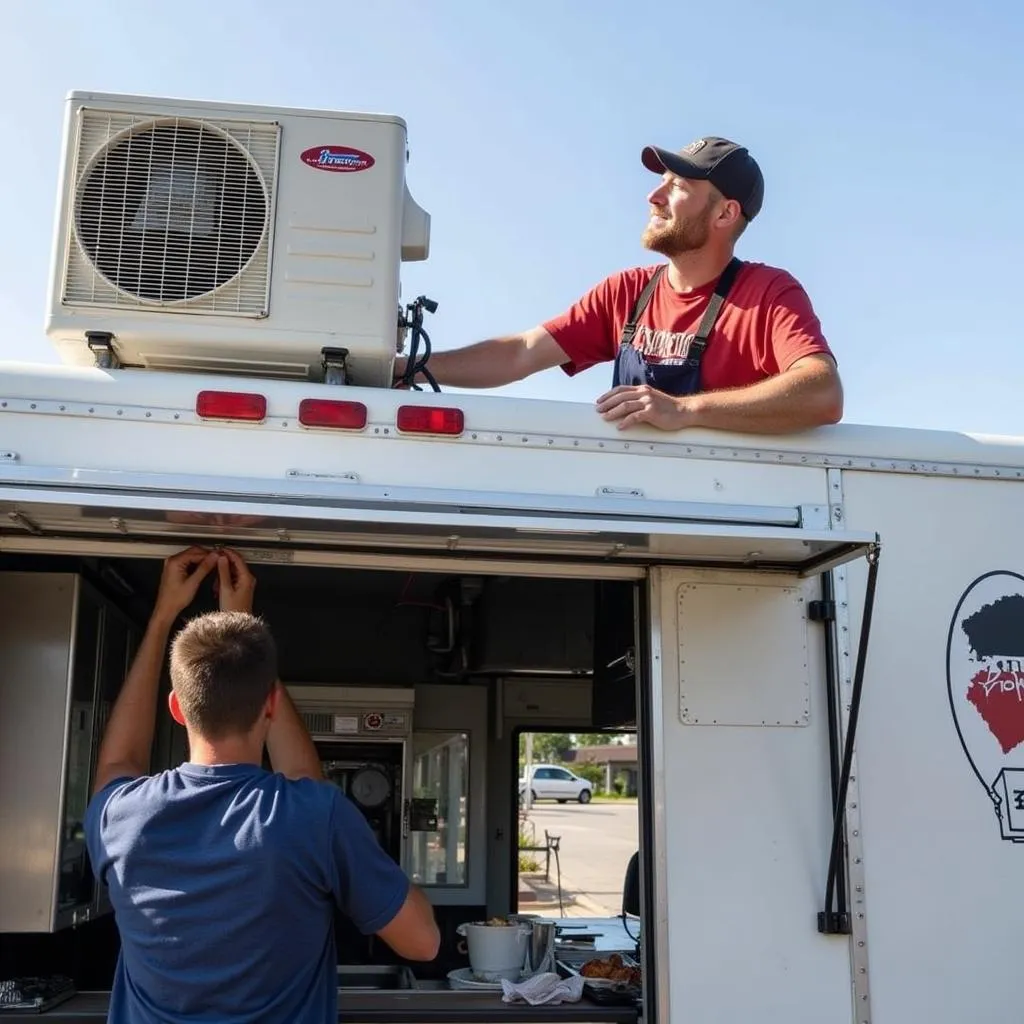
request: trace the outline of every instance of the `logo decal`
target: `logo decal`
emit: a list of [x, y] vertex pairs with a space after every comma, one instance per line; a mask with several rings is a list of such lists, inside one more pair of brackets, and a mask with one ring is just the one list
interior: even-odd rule
[[706, 139], [698, 139], [685, 146], [681, 152], [681, 153], [687, 155], [694, 155], [707, 145]]
[[335, 172], [356, 172], [366, 170], [374, 166], [376, 160], [369, 154], [354, 148], [332, 145], [312, 147], [302, 152], [299, 158], [307, 165], [319, 170]]
[[1003, 840], [1024, 843], [1024, 576], [1008, 571], [995, 571], [976, 579], [959, 599], [950, 627], [947, 645], [947, 685], [952, 714], [966, 757], [994, 806]]

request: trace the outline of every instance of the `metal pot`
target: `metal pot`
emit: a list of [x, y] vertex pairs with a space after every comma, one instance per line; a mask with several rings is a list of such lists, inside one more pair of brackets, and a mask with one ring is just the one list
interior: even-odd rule
[[519, 922], [511, 922], [507, 924], [491, 924], [483, 922], [461, 924], [457, 929], [458, 934], [465, 937], [471, 971], [476, 979], [485, 982], [496, 982], [503, 979], [516, 980], [522, 976], [532, 930], [530, 926]]

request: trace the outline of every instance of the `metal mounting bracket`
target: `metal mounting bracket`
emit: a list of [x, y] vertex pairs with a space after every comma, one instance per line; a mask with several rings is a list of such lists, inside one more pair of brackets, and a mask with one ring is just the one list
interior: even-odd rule
[[324, 383], [334, 385], [344, 385], [349, 383], [347, 361], [349, 350], [342, 348], [325, 347], [321, 350], [322, 364], [324, 375]]
[[120, 363], [113, 345], [114, 336], [111, 332], [97, 331], [86, 331], [85, 335], [88, 348], [93, 354], [96, 367], [103, 369], [116, 369], [120, 367]]

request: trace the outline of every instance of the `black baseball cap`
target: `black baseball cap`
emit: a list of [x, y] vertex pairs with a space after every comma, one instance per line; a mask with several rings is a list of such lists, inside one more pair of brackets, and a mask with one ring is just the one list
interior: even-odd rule
[[760, 210], [763, 202], [764, 182], [761, 170], [747, 149], [729, 140], [718, 137], [705, 137], [696, 140], [677, 153], [654, 146], [644, 147], [641, 157], [643, 164], [648, 170], [660, 174], [666, 171], [683, 178], [707, 180], [725, 196], [738, 202], [746, 219], [751, 221]]

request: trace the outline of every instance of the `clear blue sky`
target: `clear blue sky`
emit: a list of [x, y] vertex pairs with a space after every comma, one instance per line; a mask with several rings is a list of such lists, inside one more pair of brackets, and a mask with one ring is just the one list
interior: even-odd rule
[[[702, 134], [723, 134], [748, 144], [767, 176], [765, 210], [742, 240], [739, 255], [785, 267], [805, 284], [840, 360], [847, 392], [846, 421], [1024, 435], [1024, 1], [850, 0], [751, 0], [698, 4], [616, 0], [247, 0], [89, 0], [6, 0], [2, 33], [5, 158], [0, 168], [4, 209], [0, 269], [0, 358], [55, 361], [42, 331], [64, 98], [72, 88], [397, 113], [410, 125], [409, 188], [433, 218], [431, 259], [404, 270], [406, 297], [425, 292], [441, 304], [429, 324], [438, 349], [526, 328], [562, 310], [607, 272], [652, 259], [638, 244], [652, 179], [638, 161], [647, 142], [677, 148]], [[588, 401], [606, 388], [611, 370], [601, 366], [571, 382], [556, 370], [506, 390], [513, 395]]]

